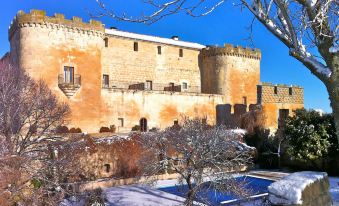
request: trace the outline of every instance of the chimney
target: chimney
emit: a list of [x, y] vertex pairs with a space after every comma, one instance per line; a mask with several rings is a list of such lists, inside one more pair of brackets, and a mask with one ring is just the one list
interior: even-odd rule
[[172, 36], [171, 39], [178, 41], [179, 40], [179, 36]]

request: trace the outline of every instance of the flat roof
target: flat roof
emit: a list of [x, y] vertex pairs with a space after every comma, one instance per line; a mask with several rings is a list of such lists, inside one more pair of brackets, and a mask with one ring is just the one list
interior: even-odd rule
[[105, 33], [109, 35], [133, 39], [146, 41], [158, 43], [171, 45], [189, 48], [195, 49], [199, 49], [199, 50], [204, 48], [207, 46], [201, 44], [183, 41], [179, 40], [175, 40], [170, 38], [166, 38], [154, 36], [139, 34], [128, 32], [122, 31], [115, 29], [105, 29]]

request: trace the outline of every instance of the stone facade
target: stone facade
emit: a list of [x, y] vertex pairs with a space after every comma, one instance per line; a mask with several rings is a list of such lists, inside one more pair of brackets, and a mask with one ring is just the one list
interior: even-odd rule
[[[235, 105], [244, 105], [247, 112], [247, 106], [259, 103], [266, 107], [284, 108], [293, 109], [303, 107], [302, 92], [300, 94], [301, 102], [288, 104], [280, 99], [269, 103], [264, 98], [262, 102], [257, 102], [258, 96], [257, 87], [260, 83], [260, 66], [261, 52], [257, 49], [251, 49], [226, 45], [222, 47], [208, 47], [199, 44], [182, 41], [175, 38], [171, 39], [135, 34], [114, 29], [105, 29], [104, 25], [97, 21], [83, 22], [81, 18], [73, 17], [70, 21], [61, 14], [56, 14], [51, 18], [43, 11], [33, 9], [30, 13], [18, 12], [9, 29], [10, 57], [14, 64], [23, 69], [34, 79], [43, 79], [60, 100], [66, 102], [70, 105], [72, 113], [69, 117], [69, 127], [80, 127], [82, 131], [97, 132], [103, 126], [115, 125], [119, 132], [129, 132], [133, 126], [142, 124], [147, 129], [168, 127], [179, 121], [182, 115], [193, 117], [207, 118], [208, 123], [215, 124], [217, 117], [217, 108], [225, 104], [230, 105], [231, 112], [239, 111]], [[268, 115], [273, 119], [268, 122], [276, 127], [273, 123], [275, 109], [268, 109]]]
[[280, 126], [278, 122], [282, 123], [285, 118], [290, 115], [293, 115], [293, 110], [303, 108], [304, 104], [304, 98], [303, 100], [304, 93], [303, 88], [297, 86], [279, 85], [275, 85], [268, 83], [264, 83], [257, 86], [257, 93], [258, 101], [257, 99], [258, 104], [262, 105], [263, 112], [266, 118], [266, 122], [265, 125], [272, 130], [274, 130]]

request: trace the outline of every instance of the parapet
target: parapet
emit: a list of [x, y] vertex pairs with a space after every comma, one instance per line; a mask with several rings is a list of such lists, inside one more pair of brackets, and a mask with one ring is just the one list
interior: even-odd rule
[[99, 21], [91, 20], [88, 22], [83, 22], [81, 17], [72, 17], [72, 19], [65, 19], [64, 14], [56, 14], [50, 17], [46, 15], [46, 11], [40, 10], [31, 10], [30, 13], [25, 13], [24, 11], [20, 10], [14, 18], [9, 28], [9, 40], [17, 29], [26, 25], [30, 26], [45, 25], [53, 25], [62, 27], [78, 29], [87, 31], [91, 31], [104, 32], [105, 28], [104, 24]]
[[298, 104], [304, 104], [304, 90], [302, 87], [295, 85], [278, 84], [266, 83], [261, 83], [261, 84], [257, 86], [257, 93], [258, 103], [262, 104], [265, 103], [279, 103]]
[[286, 88], [298, 88], [303, 89], [302, 87], [298, 85], [294, 85], [280, 84], [274, 84], [270, 82], [263, 82], [259, 85], [257, 86], [271, 87]]
[[239, 46], [235, 46], [230, 44], [225, 44], [224, 47], [210, 46], [203, 49], [202, 48], [201, 55], [204, 57], [216, 56], [221, 55], [237, 56], [241, 57], [257, 59], [260, 60], [261, 58], [261, 51], [258, 49], [247, 48]]

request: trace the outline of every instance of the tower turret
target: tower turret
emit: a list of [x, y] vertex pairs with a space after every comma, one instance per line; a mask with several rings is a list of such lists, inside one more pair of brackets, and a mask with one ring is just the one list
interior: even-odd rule
[[257, 92], [256, 88], [260, 81], [260, 67], [261, 53], [259, 49], [253, 49], [230, 45], [225, 43], [224, 47], [208, 47], [202, 50], [200, 56], [201, 80], [202, 93], [220, 94], [225, 95], [225, 103], [232, 104], [244, 104], [248, 105], [257, 103]]

